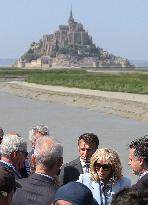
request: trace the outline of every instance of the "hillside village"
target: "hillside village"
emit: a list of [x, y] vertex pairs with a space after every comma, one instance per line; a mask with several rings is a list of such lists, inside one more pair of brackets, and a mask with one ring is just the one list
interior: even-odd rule
[[71, 10], [67, 25], [59, 25], [58, 29], [55, 33], [42, 36], [44, 37], [38, 41], [40, 42], [33, 42], [30, 47], [28, 51], [17, 60], [14, 66], [22, 68], [47, 68], [45, 69], [52, 68], [86, 68], [95, 67], [93, 68], [102, 67], [131, 67], [130, 62], [126, 58], [118, 57], [96, 46], [93, 42], [92, 38], [84, 28], [83, 25], [75, 21]]

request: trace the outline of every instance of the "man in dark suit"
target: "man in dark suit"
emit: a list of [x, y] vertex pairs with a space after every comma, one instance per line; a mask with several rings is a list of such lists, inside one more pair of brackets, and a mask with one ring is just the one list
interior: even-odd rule
[[134, 174], [139, 175], [139, 179], [137, 183], [134, 185], [141, 191], [145, 191], [143, 190], [148, 189], [148, 137], [146, 134], [145, 136], [134, 140], [130, 143], [129, 148], [129, 164], [131, 167]]
[[53, 201], [55, 193], [59, 186], [55, 183], [55, 179], [63, 162], [63, 148], [61, 144], [59, 143], [54, 139], [48, 136], [45, 136], [38, 139], [37, 139], [34, 152], [34, 159], [36, 166], [35, 171], [32, 175], [27, 178], [26, 178], [19, 180], [19, 184], [23, 187], [19, 189], [18, 188], [13, 198], [12, 205], [30, 205], [28, 204], [35, 205], [50, 205]]
[[60, 182], [61, 184], [65, 184], [71, 181], [75, 181], [79, 179], [80, 174], [87, 172], [89, 172], [89, 167], [90, 159], [93, 154], [96, 150], [98, 148], [99, 142], [98, 136], [92, 133], [84, 133], [79, 137], [78, 142], [79, 157], [76, 159], [62, 166], [59, 178], [60, 178]]

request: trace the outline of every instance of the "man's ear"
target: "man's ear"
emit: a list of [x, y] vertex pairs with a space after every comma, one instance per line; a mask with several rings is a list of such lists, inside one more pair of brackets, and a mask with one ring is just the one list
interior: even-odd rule
[[61, 157], [61, 158], [57, 160], [57, 166], [60, 167], [62, 166], [63, 162], [63, 157]]
[[143, 166], [144, 164], [144, 159], [141, 157], [139, 158], [140, 166]]

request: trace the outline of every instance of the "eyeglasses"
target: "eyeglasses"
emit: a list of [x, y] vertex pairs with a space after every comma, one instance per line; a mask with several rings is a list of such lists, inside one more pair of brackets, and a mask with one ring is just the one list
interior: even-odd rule
[[108, 171], [111, 167], [111, 165], [109, 164], [105, 164], [95, 163], [94, 165], [96, 169], [100, 169], [101, 167], [104, 171]]

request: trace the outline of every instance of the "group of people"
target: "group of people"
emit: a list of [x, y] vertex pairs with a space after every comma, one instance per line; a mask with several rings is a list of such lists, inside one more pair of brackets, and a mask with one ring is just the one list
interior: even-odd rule
[[0, 127], [0, 158], [0, 204], [3, 205], [36, 205], [107, 205], [148, 205], [148, 135], [136, 139], [129, 143], [129, 162], [134, 174], [139, 175], [139, 179], [135, 185], [131, 185], [131, 180], [127, 177], [123, 175], [121, 162], [117, 152], [115, 150], [108, 148], [100, 148], [98, 136], [93, 133], [83, 133], [78, 139], [78, 149], [79, 155], [77, 159], [63, 165], [63, 145], [50, 135], [48, 127], [44, 125], [39, 125], [32, 128], [29, 132], [29, 138], [32, 148], [30, 152], [27, 151], [27, 144], [21, 136], [16, 132], [10, 132], [4, 135], [3, 129]]

